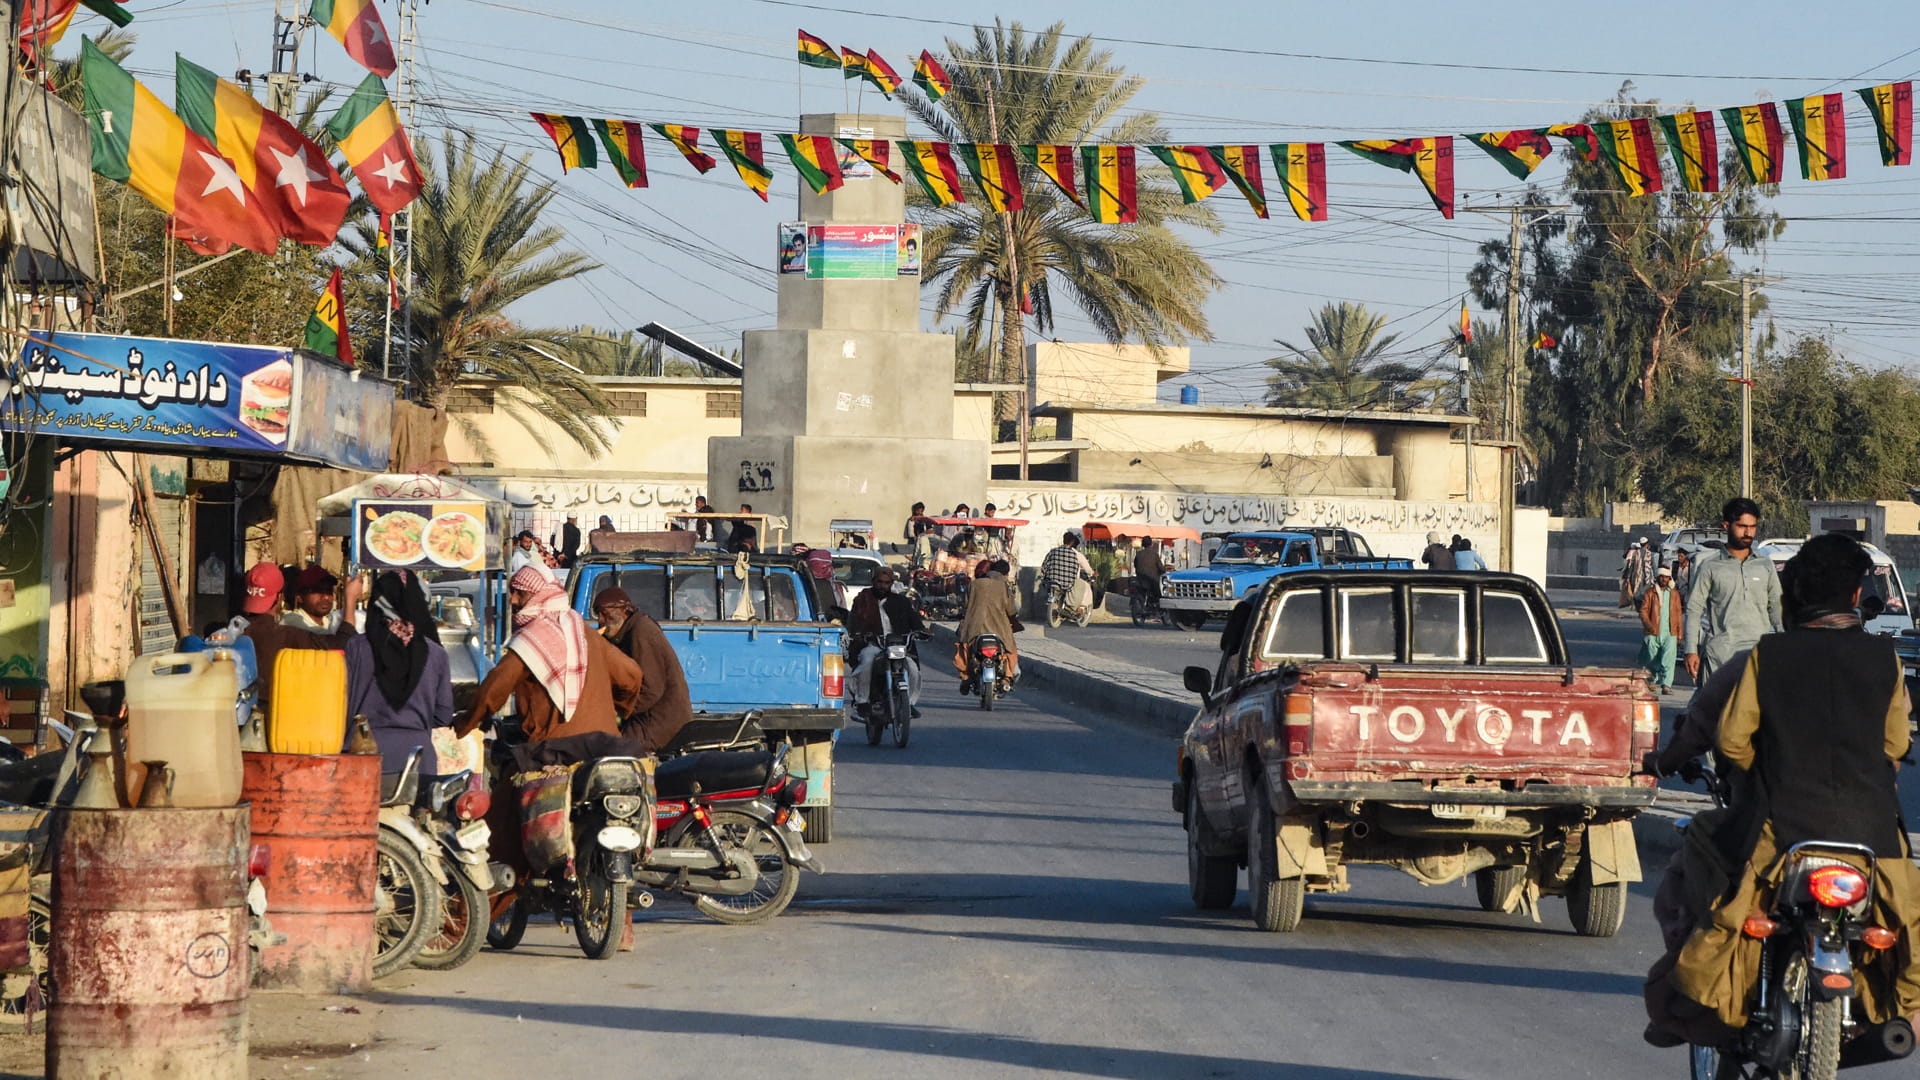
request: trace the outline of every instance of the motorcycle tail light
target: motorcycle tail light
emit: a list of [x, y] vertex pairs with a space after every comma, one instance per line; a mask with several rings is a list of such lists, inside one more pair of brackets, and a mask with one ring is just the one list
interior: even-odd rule
[[824, 654], [822, 659], [821, 682], [821, 693], [823, 697], [836, 699], [844, 696], [847, 667], [843, 655], [836, 653]]
[[1755, 914], [1750, 916], [1743, 922], [1742, 933], [1747, 937], [1763, 940], [1773, 935], [1777, 929], [1777, 923], [1763, 915]]
[[1879, 926], [1868, 926], [1862, 932], [1862, 941], [1868, 946], [1881, 951], [1890, 951], [1898, 944], [1898, 935], [1894, 930]]
[[455, 799], [454, 808], [456, 816], [463, 821], [477, 820], [484, 817], [490, 808], [490, 795], [486, 790], [471, 789]]
[[1867, 893], [1867, 881], [1860, 872], [1845, 866], [1828, 866], [1817, 869], [1809, 875], [1808, 884], [1813, 897], [1822, 906], [1834, 908], [1848, 907], [1862, 899]]
[[250, 849], [247, 867], [247, 871], [250, 878], [262, 878], [266, 876], [270, 865], [271, 851], [270, 846], [266, 844], [253, 844]]
[[992, 658], [997, 657], [999, 650], [997, 646], [984, 646], [978, 651], [983, 658]]
[[808, 787], [806, 779], [795, 779], [789, 781], [779, 794], [778, 801], [785, 806], [799, 805], [805, 802], [808, 792]]

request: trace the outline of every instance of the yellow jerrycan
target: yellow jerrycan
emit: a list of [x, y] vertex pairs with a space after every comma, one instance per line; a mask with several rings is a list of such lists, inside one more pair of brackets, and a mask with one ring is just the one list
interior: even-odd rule
[[316, 754], [340, 754], [344, 745], [347, 726], [347, 673], [344, 653], [336, 650], [284, 649], [275, 657], [271, 700], [267, 716], [268, 748], [275, 753]]
[[140, 762], [165, 761], [174, 773], [172, 804], [187, 809], [236, 805], [242, 795], [243, 767], [235, 708], [239, 688], [237, 664], [228, 650], [143, 656], [134, 660], [126, 678], [128, 760]]

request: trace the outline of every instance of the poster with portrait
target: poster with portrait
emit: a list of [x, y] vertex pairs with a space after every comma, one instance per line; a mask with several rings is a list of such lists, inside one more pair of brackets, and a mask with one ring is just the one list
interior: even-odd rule
[[898, 276], [918, 276], [921, 272], [921, 225], [916, 223], [904, 223], [898, 227], [896, 271]]
[[808, 231], [806, 222], [786, 222], [778, 225], [778, 273], [783, 274], [806, 274], [808, 266]]

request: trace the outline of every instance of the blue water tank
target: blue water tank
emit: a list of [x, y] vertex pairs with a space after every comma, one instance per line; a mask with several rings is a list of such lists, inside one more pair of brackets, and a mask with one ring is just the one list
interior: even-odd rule
[[1179, 403], [1183, 405], [1196, 405], [1200, 403], [1200, 395], [1196, 386], [1183, 384], [1180, 388], [1179, 397]]

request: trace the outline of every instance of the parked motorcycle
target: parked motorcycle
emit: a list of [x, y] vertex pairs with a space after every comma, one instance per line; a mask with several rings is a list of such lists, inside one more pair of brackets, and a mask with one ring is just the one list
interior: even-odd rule
[[1083, 628], [1090, 624], [1091, 607], [1069, 604], [1068, 599], [1072, 591], [1069, 587], [1050, 582], [1047, 587], [1047, 620], [1049, 627], [1058, 628], [1064, 621]]
[[981, 710], [992, 711], [996, 696], [1003, 696], [1011, 689], [1012, 683], [1005, 664], [1003, 644], [995, 634], [979, 634], [967, 645], [968, 673], [960, 688], [963, 694], [973, 693], [979, 695]]
[[885, 636], [879, 643], [882, 655], [877, 657], [869, 673], [872, 681], [863, 717], [868, 745], [878, 745], [883, 735], [891, 729], [894, 745], [903, 749], [908, 745], [912, 713], [910, 664], [914, 662], [912, 642], [930, 637], [924, 633], [893, 633]]
[[375, 953], [372, 969], [375, 978], [391, 975], [412, 965], [430, 937], [438, 933], [444, 917], [441, 884], [445, 871], [437, 873], [429, 861], [437, 862], [436, 845], [413, 820], [413, 808], [420, 796], [419, 765], [423, 750], [417, 747], [399, 772], [383, 774], [376, 847], [375, 914]]
[[[41, 1029], [55, 996], [48, 959], [51, 921], [51, 811], [71, 804], [84, 777], [91, 740], [107, 734], [93, 727], [71, 728], [52, 720], [48, 725], [62, 736], [65, 751], [44, 753], [0, 764], [0, 804], [0, 840], [25, 845], [33, 872], [27, 924], [30, 972], [0, 978], [0, 1035]], [[92, 723], [86, 714], [68, 713], [78, 723]]]
[[[771, 919], [785, 910], [798, 890], [798, 868], [824, 872], [803, 839], [806, 823], [799, 805], [806, 797], [806, 781], [789, 775], [784, 761], [789, 747], [783, 744], [774, 751], [708, 751], [684, 755], [662, 763], [655, 772], [657, 826], [661, 839], [633, 876], [638, 885], [688, 894], [697, 910], [718, 922], [749, 925]], [[651, 907], [652, 895], [643, 890], [635, 896], [636, 907]]]
[[429, 782], [413, 807], [412, 820], [419, 833], [435, 841], [423, 857], [440, 882], [442, 919], [437, 932], [429, 935], [414, 960], [414, 966], [435, 970], [452, 970], [469, 961], [484, 943], [489, 922], [491, 892], [512, 886], [513, 872], [502, 864], [489, 864], [487, 854], [491, 830], [484, 818], [490, 806], [490, 795], [481, 778], [468, 769]]

